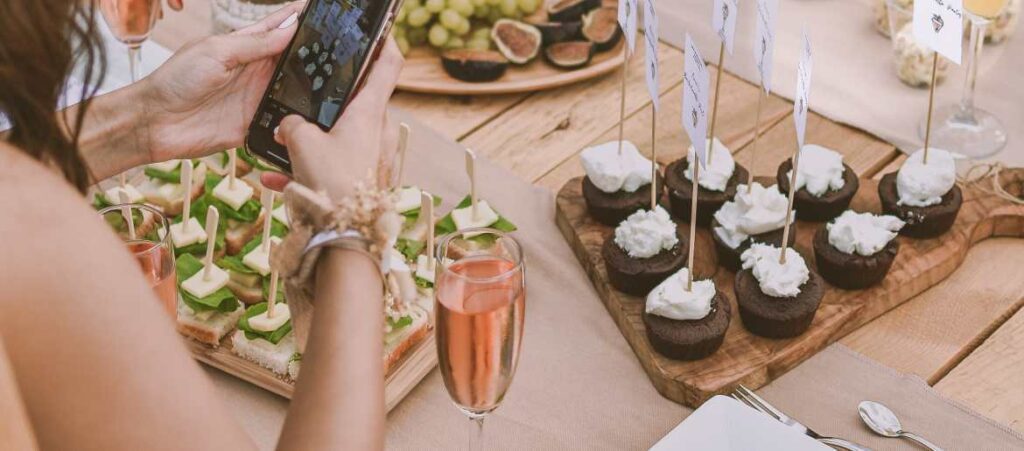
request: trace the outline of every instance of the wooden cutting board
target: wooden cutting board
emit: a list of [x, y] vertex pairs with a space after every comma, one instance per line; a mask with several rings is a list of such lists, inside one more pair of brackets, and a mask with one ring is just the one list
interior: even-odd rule
[[[951, 274], [961, 263], [971, 245], [990, 237], [1024, 237], [1024, 208], [986, 192], [991, 186], [990, 178], [963, 188], [964, 202], [953, 229], [937, 239], [918, 240], [901, 237], [899, 253], [889, 274], [881, 284], [865, 290], [847, 291], [829, 286], [809, 330], [799, 337], [779, 340], [757, 337], [746, 331], [738, 314], [733, 287], [734, 273], [718, 266], [712, 239], [708, 229], [698, 228], [695, 247], [695, 272], [699, 278], [713, 277], [718, 289], [727, 294], [733, 305], [733, 315], [723, 346], [710, 357], [694, 362], [674, 361], [655, 352], [647, 339], [642, 319], [645, 299], [620, 293], [609, 285], [600, 249], [613, 232], [613, 228], [597, 223], [588, 216], [581, 192], [581, 176], [566, 183], [557, 195], [556, 218], [557, 224], [596, 288], [601, 299], [658, 391], [665, 397], [691, 407], [696, 407], [713, 395], [727, 393], [740, 384], [755, 388], [763, 386], [848, 333], [931, 287]], [[862, 178], [851, 208], [857, 211], [880, 212], [876, 181]], [[796, 248], [814, 269], [814, 257], [811, 245], [813, 234], [822, 224], [799, 221], [797, 225]], [[1002, 186], [1017, 197], [1024, 191], [1024, 169], [1003, 170], [1001, 176]], [[683, 236], [688, 235], [689, 224], [679, 223]], [[774, 179], [760, 179], [761, 183], [774, 184]]]

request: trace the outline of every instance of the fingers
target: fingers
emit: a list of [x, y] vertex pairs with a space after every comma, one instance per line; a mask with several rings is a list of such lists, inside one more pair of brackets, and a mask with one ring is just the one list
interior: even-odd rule
[[275, 140], [280, 144], [288, 148], [289, 152], [294, 155], [304, 151], [306, 149], [314, 149], [318, 147], [312, 141], [324, 135], [320, 128], [297, 115], [289, 115], [282, 120], [274, 136]]
[[239, 33], [217, 36], [209, 38], [213, 43], [212, 48], [215, 57], [222, 62], [228, 69], [244, 65], [280, 54], [287, 45], [294, 31], [294, 25], [286, 29], [276, 29], [269, 31], [243, 34]]
[[[377, 60], [374, 64], [364, 86], [356, 96], [344, 114], [345, 117], [350, 113], [358, 115], [366, 115], [383, 118], [387, 103], [397, 83], [404, 60], [395, 42], [389, 36]], [[332, 134], [341, 133], [342, 126], [345, 121], [340, 119], [331, 132]]]
[[[280, 28], [283, 24], [285, 28], [290, 28], [297, 20], [297, 16], [302, 10], [305, 5], [305, 1], [297, 1], [288, 4], [256, 23], [236, 31], [232, 34], [255, 34], [274, 30]], [[289, 19], [294, 15], [296, 19]], [[287, 21], [293, 21], [289, 25]]]
[[179, 11], [183, 9], [183, 0], [167, 0], [168, 5], [175, 11]]
[[285, 188], [291, 180], [287, 175], [275, 172], [265, 172], [261, 174], [260, 179], [263, 186], [274, 191], [283, 192]]

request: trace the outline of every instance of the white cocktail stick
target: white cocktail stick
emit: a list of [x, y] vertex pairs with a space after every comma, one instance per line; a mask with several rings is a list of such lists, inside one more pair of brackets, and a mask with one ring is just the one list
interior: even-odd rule
[[191, 204], [192, 180], [193, 167], [192, 160], [186, 159], [181, 162], [180, 181], [181, 186], [184, 188], [184, 193], [182, 213], [182, 232], [185, 232], [189, 230], [189, 224]]
[[618, 156], [622, 156], [624, 125], [624, 120], [626, 97], [626, 90], [628, 75], [628, 65], [630, 57], [630, 52], [628, 46], [624, 50], [624, 54], [620, 92], [620, 117], [618, 129]]
[[127, 185], [127, 177], [125, 172], [121, 172], [118, 176], [119, 186], [123, 188]]
[[276, 300], [279, 280], [279, 272], [276, 270], [272, 270], [270, 277], [267, 312], [267, 317], [272, 319], [275, 315]]
[[657, 206], [657, 198], [658, 190], [657, 186], [658, 172], [656, 137], [657, 112], [652, 102], [651, 110], [652, 114], [651, 132], [652, 166], [651, 197], [651, 211], [653, 212]]
[[432, 195], [425, 191], [421, 191], [421, 204], [420, 219], [426, 221], [427, 229], [426, 250], [428, 258], [428, 270], [433, 271], [435, 267], [434, 262], [434, 242], [435, 238], [434, 223], [434, 216], [433, 207], [434, 199]]
[[127, 224], [128, 231], [130, 240], [136, 240], [136, 232], [131, 211], [129, 195], [123, 187], [118, 189], [120, 203], [125, 204], [121, 208], [121, 212]]
[[475, 167], [476, 156], [472, 150], [467, 148], [465, 152], [466, 154], [466, 171], [470, 180], [470, 193], [472, 209], [472, 216], [474, 220], [478, 219], [478, 208], [477, 206], [478, 202], [476, 186]]
[[261, 197], [261, 202], [264, 207], [264, 218], [262, 242], [261, 245], [264, 252], [269, 253], [270, 249], [270, 239], [272, 220], [272, 215], [274, 196], [274, 191], [264, 188]]
[[229, 160], [228, 164], [229, 166], [228, 170], [229, 182], [228, 186], [231, 190], [235, 190], [236, 176], [237, 154], [237, 149], [232, 148], [228, 150]]
[[792, 170], [790, 178], [788, 197], [788, 204], [785, 218], [785, 222], [779, 260], [780, 264], [786, 264], [786, 251], [788, 247], [788, 242], [791, 231], [791, 220], [794, 202], [795, 187], [798, 171], [798, 165], [801, 152], [797, 143], [797, 149], [794, 155], [793, 160]]
[[406, 123], [401, 123], [399, 127], [398, 156], [398, 165], [397, 176], [394, 188], [398, 188], [402, 187], [402, 183], [404, 172], [406, 153], [410, 131], [410, 127]]
[[211, 205], [208, 208], [206, 222], [207, 248], [204, 260], [204, 269], [203, 280], [208, 281], [212, 275], [213, 258], [215, 247], [217, 230], [219, 219], [219, 213], [217, 209]]

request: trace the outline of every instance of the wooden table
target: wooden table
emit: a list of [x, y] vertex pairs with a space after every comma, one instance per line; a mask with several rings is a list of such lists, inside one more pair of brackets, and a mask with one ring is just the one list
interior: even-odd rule
[[[968, 255], [962, 267], [948, 279], [840, 340], [843, 344], [898, 371], [919, 376], [948, 397], [1024, 433], [1024, 312], [1018, 311], [1024, 303], [1024, 240], [994, 239], [979, 244]], [[620, 72], [562, 89], [524, 94], [483, 97], [451, 97], [396, 93], [391, 104], [415, 114], [421, 121], [539, 185], [558, 190], [568, 179], [584, 173], [575, 156], [585, 147], [617, 138]], [[755, 156], [751, 148], [757, 87], [726, 73], [722, 82], [718, 135], [734, 152], [738, 161], [760, 175], [774, 175], [779, 163], [793, 154], [795, 136], [791, 103], [776, 96], [765, 102], [762, 118], [762, 136]], [[808, 119], [807, 141], [838, 150], [853, 169], [862, 175], [878, 177], [897, 168], [906, 157], [891, 145], [865, 133], [812, 113]], [[682, 51], [662, 44], [659, 57], [661, 64], [661, 110], [658, 116], [659, 163], [666, 164], [683, 156], [688, 142], [680, 124]], [[208, 0], [187, 0], [184, 12], [167, 14], [154, 33], [154, 40], [173, 50], [211, 32]], [[645, 152], [650, 152], [651, 105], [645, 86], [641, 57], [634, 59], [627, 84], [625, 136]]]

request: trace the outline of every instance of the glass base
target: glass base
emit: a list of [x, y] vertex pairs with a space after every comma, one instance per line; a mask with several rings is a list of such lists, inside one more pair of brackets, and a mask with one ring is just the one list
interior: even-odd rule
[[[1002, 122], [992, 114], [976, 108], [971, 112], [966, 111], [958, 104], [937, 108], [933, 113], [931, 136], [931, 146], [945, 150], [958, 153], [972, 159], [980, 159], [997, 153], [1003, 149], [1007, 142], [1007, 134]], [[923, 119], [919, 127], [919, 135], [923, 139], [926, 133], [927, 119]]]

